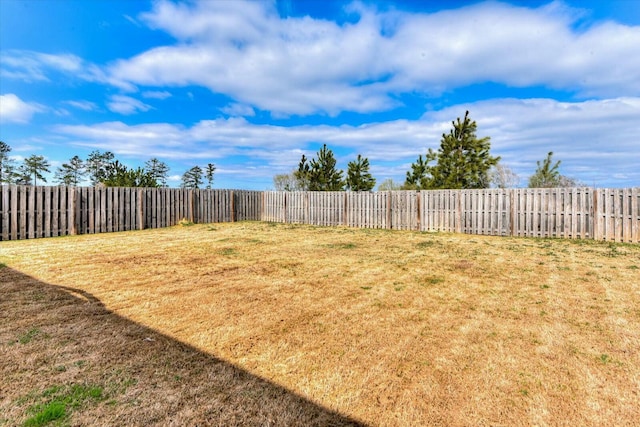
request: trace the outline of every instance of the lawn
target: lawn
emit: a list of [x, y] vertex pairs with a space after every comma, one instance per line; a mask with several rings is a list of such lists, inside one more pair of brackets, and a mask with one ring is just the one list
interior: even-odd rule
[[587, 241], [551, 240], [339, 228], [246, 222], [242, 223], [181, 226], [165, 229], [20, 241], [0, 242], [0, 425], [44, 425], [48, 422], [78, 425], [347, 425], [402, 426], [636, 425], [640, 417], [640, 246]]

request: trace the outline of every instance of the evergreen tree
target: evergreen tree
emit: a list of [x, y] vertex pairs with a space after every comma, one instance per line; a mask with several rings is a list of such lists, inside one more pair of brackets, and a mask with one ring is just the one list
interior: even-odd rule
[[15, 165], [12, 159], [10, 158], [8, 153], [11, 151], [11, 147], [3, 141], [0, 141], [0, 183], [11, 183], [15, 177]]
[[584, 186], [585, 184], [573, 178], [560, 174], [559, 167], [562, 161], [558, 160], [554, 164], [552, 158], [554, 152], [549, 152], [546, 158], [542, 162], [538, 161], [535, 173], [529, 177], [528, 188], [569, 188], [573, 187]]
[[469, 118], [469, 114], [467, 110], [463, 120], [458, 119], [452, 122], [453, 127], [449, 134], [442, 134], [440, 149], [436, 152], [429, 148], [426, 158], [426, 162], [436, 161], [436, 165], [425, 167], [429, 176], [426, 180], [426, 188], [437, 189], [472, 189], [487, 188], [489, 184], [488, 173], [491, 167], [497, 164], [500, 158], [490, 156], [490, 137], [478, 138], [476, 134], [477, 123]]
[[324, 144], [322, 149], [317, 152], [317, 159], [312, 159], [310, 163], [309, 180], [309, 191], [340, 191], [344, 190], [344, 182], [342, 178], [343, 170], [336, 170], [336, 160], [331, 150]]
[[182, 188], [186, 188], [195, 189], [200, 188], [203, 182], [203, 173], [202, 169], [198, 166], [194, 166], [183, 174], [182, 179]]
[[104, 180], [107, 174], [107, 169], [114, 161], [115, 157], [113, 153], [108, 151], [103, 153], [98, 150], [95, 150], [90, 153], [85, 163], [85, 167], [92, 185], [96, 185]]
[[67, 163], [63, 163], [57, 170], [54, 177], [54, 180], [59, 183], [70, 186], [77, 186], [82, 178], [86, 175], [84, 168], [84, 162], [80, 157], [76, 155]]
[[33, 185], [32, 179], [29, 171], [23, 164], [12, 174], [12, 182], [17, 185], [22, 185], [26, 186]]
[[161, 161], [156, 158], [152, 158], [145, 163], [145, 167], [144, 171], [148, 174], [162, 187], [166, 187], [166, 182], [169, 170], [169, 168], [167, 164]]
[[20, 168], [20, 174], [22, 177], [21, 181], [25, 181], [28, 180], [29, 184], [38, 185], [38, 179], [42, 180], [43, 182], [47, 182], [46, 178], [42, 175], [42, 172], [49, 172], [50, 163], [46, 160], [44, 156], [32, 155], [25, 159], [23, 164]]
[[212, 187], [213, 182], [214, 178], [214, 173], [216, 169], [216, 167], [213, 163], [208, 163], [205, 169], [205, 177], [207, 180], [207, 189], [211, 189]]
[[3, 166], [3, 170], [0, 176], [0, 184], [5, 183], [10, 184], [12, 183], [17, 184], [17, 180], [19, 179], [19, 172], [13, 160], [9, 158]]
[[412, 163], [411, 170], [407, 172], [405, 182], [401, 189], [409, 190], [413, 190], [424, 189], [429, 188], [429, 180], [430, 176], [428, 173], [428, 163], [420, 154], [416, 162]]
[[541, 162], [537, 160], [537, 168], [534, 174], [529, 178], [528, 187], [531, 188], [547, 188], [560, 187], [561, 177], [559, 170], [559, 167], [562, 161], [558, 161], [553, 164], [552, 155], [553, 157], [553, 152], [549, 152], [546, 158]]
[[299, 163], [298, 168], [294, 173], [294, 176], [297, 182], [297, 185], [300, 190], [305, 191], [309, 190], [310, 175], [311, 171], [310, 166], [308, 160], [304, 154], [303, 154]]
[[367, 158], [362, 158], [360, 154], [358, 154], [357, 158], [354, 162], [349, 162], [348, 166], [346, 184], [347, 188], [352, 191], [370, 191], [374, 188], [376, 181], [369, 172], [369, 162]]
[[160, 186], [150, 172], [140, 167], [136, 168], [137, 169], [130, 168], [116, 160], [107, 167], [106, 171], [106, 175], [101, 182], [104, 185], [108, 187], [148, 187], [155, 188]]

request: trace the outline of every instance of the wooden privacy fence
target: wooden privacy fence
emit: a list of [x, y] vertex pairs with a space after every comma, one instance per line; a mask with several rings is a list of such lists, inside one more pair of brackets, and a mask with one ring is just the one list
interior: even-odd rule
[[168, 227], [176, 224], [183, 219], [198, 223], [225, 222], [240, 220], [260, 220], [261, 192], [252, 191], [158, 188], [80, 187], [52, 186], [26, 186], [2, 185], [0, 196], [0, 240], [28, 239], [78, 234], [86, 234]]
[[370, 193], [338, 192], [263, 192], [262, 221], [311, 224], [316, 225], [340, 225], [352, 227], [451, 232], [473, 234], [507, 236], [549, 237], [605, 240], [636, 243], [640, 242], [640, 189], [543, 188], [535, 189], [432, 190], [428, 191], [397, 191]]
[[53, 187], [1, 186], [0, 205], [0, 240], [10, 240], [166, 227], [177, 224], [183, 218], [196, 223], [226, 222], [252, 220], [332, 226], [449, 232], [490, 235], [592, 239], [640, 243], [640, 189], [596, 189], [584, 188], [399, 191], [367, 193], [349, 192], [264, 192], [254, 191], [157, 188]]

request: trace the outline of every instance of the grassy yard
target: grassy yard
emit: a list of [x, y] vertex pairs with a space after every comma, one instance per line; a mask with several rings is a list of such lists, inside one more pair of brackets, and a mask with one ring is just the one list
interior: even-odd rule
[[0, 243], [0, 425], [65, 425], [347, 425], [404, 426], [636, 425], [640, 419], [640, 246], [586, 241], [523, 239], [378, 230], [364, 230], [257, 223], [178, 226], [166, 229]]

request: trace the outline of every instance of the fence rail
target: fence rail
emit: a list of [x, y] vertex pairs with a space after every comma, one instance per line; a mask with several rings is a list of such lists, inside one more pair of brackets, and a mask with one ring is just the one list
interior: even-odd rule
[[636, 243], [640, 242], [640, 188], [622, 189], [599, 189], [583, 188], [398, 191], [368, 193], [350, 192], [293, 192], [152, 188], [56, 187], [6, 185], [1, 187], [0, 202], [0, 240], [27, 239], [75, 234], [86, 234], [172, 226], [184, 218], [196, 223], [227, 222], [248, 220], [348, 227], [450, 232], [488, 235], [592, 239]]

